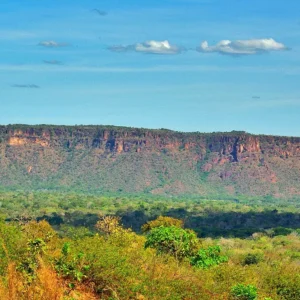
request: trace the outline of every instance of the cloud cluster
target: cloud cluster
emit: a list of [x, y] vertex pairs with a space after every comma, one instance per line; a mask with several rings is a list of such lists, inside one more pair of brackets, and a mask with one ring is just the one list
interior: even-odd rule
[[[209, 46], [207, 41], [202, 42], [200, 47], [196, 49], [198, 52], [207, 53], [217, 53], [231, 55], [251, 55], [275, 51], [283, 51], [289, 49], [283, 44], [278, 42], [271, 38], [267, 39], [261, 39], [239, 40], [234, 41], [226, 40], [222, 40], [214, 46]], [[151, 40], [146, 42], [129, 45], [115, 45], [107, 48], [113, 52], [127, 52], [132, 51], [144, 53], [157, 54], [178, 54], [184, 51], [185, 49], [181, 47], [175, 45], [171, 45], [168, 40], [162, 41]]]
[[177, 54], [183, 51], [183, 49], [175, 45], [171, 45], [167, 40], [163, 41], [158, 41], [150, 40], [152, 41], [148, 41], [141, 43], [139, 43], [132, 45], [125, 46], [119, 45], [112, 46], [108, 48], [110, 51], [117, 52], [125, 52], [132, 51], [144, 53], [157, 54]]
[[37, 45], [45, 47], [52, 48], [65, 47], [70, 45], [66, 43], [60, 43], [53, 41], [43, 41], [41, 42]]
[[202, 42], [200, 47], [197, 50], [204, 53], [212, 53], [214, 52], [222, 54], [233, 55], [252, 55], [265, 52], [277, 51], [281, 51], [289, 49], [283, 44], [278, 42], [277, 43], [274, 39], [270, 38], [268, 39], [260, 39], [240, 40], [234, 41], [226, 40], [222, 40], [214, 46], [209, 46], [207, 41]]
[[33, 89], [40, 88], [40, 86], [33, 84], [13, 84], [12, 87], [17, 88], [31, 88]]

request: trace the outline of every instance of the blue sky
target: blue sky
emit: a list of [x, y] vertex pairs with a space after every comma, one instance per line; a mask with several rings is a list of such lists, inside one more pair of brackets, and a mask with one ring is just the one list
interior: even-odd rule
[[264, 0], [134, 0], [71, 1], [61, 0], [1, 0], [0, 5], [0, 124], [24, 123], [31, 124], [105, 124], [205, 132], [218, 131], [244, 130], [253, 133], [300, 136], [300, 26], [300, 1]]

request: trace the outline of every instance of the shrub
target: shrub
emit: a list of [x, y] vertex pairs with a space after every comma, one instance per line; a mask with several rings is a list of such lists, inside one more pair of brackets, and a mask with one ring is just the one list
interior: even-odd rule
[[56, 233], [50, 225], [49, 223], [43, 220], [39, 222], [35, 221], [31, 221], [26, 224], [22, 227], [23, 232], [25, 233], [28, 238], [33, 240], [38, 238], [42, 239], [47, 243], [57, 235]]
[[142, 231], [144, 232], [148, 232], [154, 228], [162, 226], [167, 227], [169, 227], [174, 226], [179, 228], [183, 228], [183, 222], [182, 220], [170, 217], [159, 216], [157, 219], [148, 222], [142, 226]]
[[231, 290], [231, 295], [232, 299], [241, 300], [256, 300], [258, 295], [257, 294], [257, 289], [255, 286], [251, 285], [237, 284], [239, 285], [235, 285]]
[[86, 278], [85, 272], [89, 270], [90, 266], [84, 263], [84, 254], [81, 252], [77, 254], [71, 256], [71, 252], [70, 243], [65, 243], [62, 248], [61, 255], [58, 259], [55, 260], [55, 268], [58, 273], [63, 277], [66, 278], [80, 282], [84, 278]]
[[43, 239], [38, 238], [33, 240], [29, 240], [27, 244], [28, 246], [26, 255], [22, 260], [18, 266], [16, 270], [21, 271], [26, 279], [27, 283], [31, 283], [36, 277], [36, 272], [39, 266], [39, 258], [44, 252], [46, 248], [46, 244]]
[[166, 253], [172, 255], [176, 258], [180, 260], [186, 257], [189, 257], [195, 254], [196, 250], [197, 250], [198, 240], [195, 233], [190, 230], [186, 230], [173, 226], [169, 227], [165, 227], [161, 226], [152, 229], [148, 235], [145, 245], [145, 248], [155, 248], [158, 253]]
[[243, 259], [242, 264], [245, 265], [250, 265], [257, 264], [263, 260], [263, 255], [260, 253], [248, 253]]
[[203, 269], [207, 269], [211, 267], [215, 266], [228, 261], [228, 257], [226, 256], [220, 256], [221, 250], [220, 246], [212, 246], [205, 249], [200, 249], [196, 255], [191, 260], [191, 264], [196, 267]]

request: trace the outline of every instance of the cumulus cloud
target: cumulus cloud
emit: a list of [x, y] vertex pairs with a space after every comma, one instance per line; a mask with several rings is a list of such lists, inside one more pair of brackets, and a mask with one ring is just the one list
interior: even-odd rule
[[100, 16], [106, 16], [107, 14], [107, 12], [94, 8], [93, 10], [92, 8], [92, 12], [93, 12], [99, 15]]
[[61, 65], [64, 64], [60, 61], [56, 60], [45, 60], [43, 61], [45, 64], [56, 65]]
[[252, 55], [260, 53], [275, 51], [281, 51], [289, 49], [283, 44], [278, 42], [271, 38], [267, 39], [261, 39], [239, 40], [233, 41], [227, 40], [223, 40], [218, 43], [214, 46], [209, 46], [207, 41], [203, 41], [200, 46], [200, 47], [196, 49], [200, 52], [209, 53], [217, 52], [218, 53], [232, 55]]
[[52, 48], [65, 47], [70, 45], [66, 43], [60, 43], [53, 41], [43, 41], [38, 44], [40, 46]]
[[133, 45], [124, 46], [120, 45], [113, 46], [108, 48], [110, 51], [117, 52], [123, 52], [132, 51], [144, 53], [157, 54], [177, 54], [183, 51], [183, 49], [175, 45], [171, 45], [167, 40], [163, 41], [158, 41], [150, 40], [152, 41], [147, 41], [142, 43], [138, 43]]
[[40, 86], [33, 84], [13, 84], [12, 87], [17, 88], [31, 88], [33, 89], [40, 88]]

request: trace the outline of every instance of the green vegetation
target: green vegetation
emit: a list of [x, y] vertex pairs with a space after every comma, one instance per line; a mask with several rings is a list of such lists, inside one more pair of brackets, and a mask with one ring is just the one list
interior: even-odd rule
[[229, 257], [220, 255], [221, 251], [221, 247], [219, 246], [211, 246], [206, 249], [200, 249], [197, 253], [191, 260], [191, 264], [196, 267], [204, 269], [207, 269], [211, 267], [216, 266], [222, 263], [228, 262], [228, 258]]
[[252, 285], [247, 285], [239, 284], [235, 286], [234, 286], [231, 291], [232, 298], [238, 300], [256, 300], [257, 298], [257, 289], [256, 287]]
[[[294, 232], [286, 236], [269, 236], [265, 233], [258, 233], [249, 239], [229, 238], [220, 238], [216, 239], [206, 238], [197, 239], [194, 233], [189, 229], [173, 226], [155, 226], [144, 235], [137, 234], [123, 227], [118, 217], [101, 216], [96, 226], [96, 232], [92, 233], [81, 228], [73, 228], [73, 232], [67, 231], [56, 233], [46, 221], [23, 221], [6, 223], [1, 220], [0, 227], [0, 298], [4, 300], [47, 299], [67, 300], [76, 299], [116, 299], [135, 299], [139, 300], [152, 299], [186, 299], [221, 300], [225, 299], [244, 300], [299, 300], [300, 282], [300, 259], [294, 255], [300, 252], [300, 237]], [[263, 253], [265, 259], [246, 265], [244, 262], [249, 253]]]
[[249, 253], [244, 257], [243, 262], [244, 265], [248, 265], [257, 264], [263, 260], [263, 254], [261, 253]]
[[80, 253], [77, 254], [72, 256], [71, 253], [70, 244], [71, 243], [67, 242], [62, 246], [61, 256], [55, 260], [55, 269], [61, 277], [80, 282], [85, 278], [87, 278], [88, 277], [84, 274], [89, 270], [90, 266], [83, 263], [84, 254], [80, 252]]
[[[82, 227], [81, 233], [76, 232], [77, 236], [95, 231], [95, 225], [99, 219], [99, 215], [112, 215], [119, 216], [125, 227], [139, 233], [144, 224], [143, 230], [147, 232], [147, 227], [157, 224], [164, 225], [163, 222], [169, 222], [169, 225], [182, 226], [172, 222], [172, 218], [183, 219], [186, 227], [194, 230], [199, 237], [248, 237], [257, 232], [265, 232], [268, 236], [287, 235], [300, 228], [300, 203], [291, 202], [289, 205], [281, 202], [260, 202], [259, 199], [245, 198], [231, 200], [218, 200], [195, 198], [169, 198], [158, 196], [137, 196], [133, 197], [121, 196], [98, 196], [92, 195], [40, 192], [5, 192], [0, 194], [1, 213], [9, 220], [46, 220], [59, 231], [68, 232], [73, 238], [72, 227]], [[171, 218], [150, 222], [162, 215]]]
[[166, 217], [160, 216], [156, 219], [148, 222], [142, 226], [142, 231], [144, 232], [148, 232], [155, 228], [163, 226], [164, 227], [170, 227], [175, 226], [173, 227], [183, 228], [184, 224], [182, 220], [177, 219], [170, 217]]
[[145, 244], [145, 248], [155, 248], [159, 254], [164, 253], [170, 254], [179, 260], [190, 257], [194, 255], [197, 248], [197, 238], [195, 232], [185, 230], [174, 226], [168, 227], [161, 226], [152, 229], [147, 236], [147, 240]]

